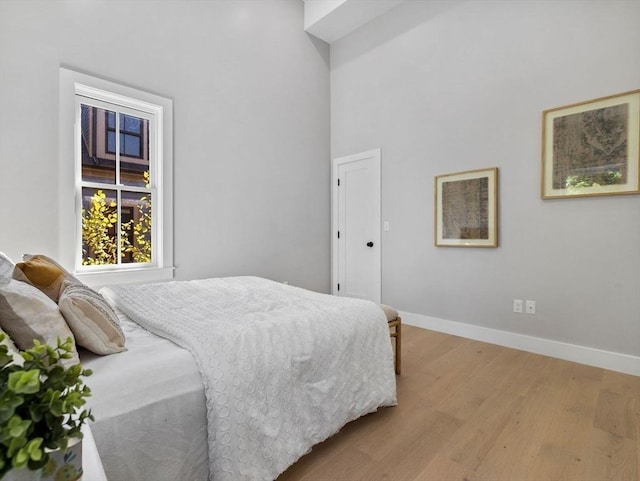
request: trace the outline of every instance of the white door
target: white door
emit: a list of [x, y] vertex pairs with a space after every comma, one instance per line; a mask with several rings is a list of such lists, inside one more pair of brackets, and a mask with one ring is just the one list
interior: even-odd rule
[[367, 299], [379, 304], [381, 297], [380, 193], [380, 148], [371, 151], [334, 159], [333, 164], [333, 181], [332, 244], [333, 280], [332, 293], [337, 295]]

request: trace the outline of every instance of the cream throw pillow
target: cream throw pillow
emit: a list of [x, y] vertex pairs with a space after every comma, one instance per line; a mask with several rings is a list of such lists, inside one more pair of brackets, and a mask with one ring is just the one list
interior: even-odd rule
[[380, 304], [380, 306], [383, 310], [387, 319], [388, 322], [392, 321], [398, 317], [398, 311], [394, 308], [388, 305], [382, 304]]
[[[57, 345], [57, 337], [64, 340], [68, 337], [75, 338], [61, 314], [56, 303], [35, 287], [25, 282], [9, 278], [0, 278], [0, 328], [7, 332], [19, 349], [23, 350], [33, 347], [33, 340], [36, 339], [42, 343], [53, 346]], [[68, 366], [79, 363], [78, 353], [74, 350], [71, 359], [63, 360], [63, 365]]]
[[74, 333], [77, 344], [97, 354], [103, 355], [116, 353], [124, 350], [125, 338], [116, 314], [99, 293], [84, 285], [72, 285], [63, 290], [58, 303], [60, 309], [68, 325]]

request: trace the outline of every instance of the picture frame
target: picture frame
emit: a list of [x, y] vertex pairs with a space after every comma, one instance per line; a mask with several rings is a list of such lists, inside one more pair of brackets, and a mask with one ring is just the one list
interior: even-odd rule
[[497, 209], [498, 167], [488, 168], [435, 176], [435, 247], [498, 247], [498, 228]]
[[542, 141], [541, 198], [547, 199], [640, 193], [640, 89], [551, 109], [543, 111]]

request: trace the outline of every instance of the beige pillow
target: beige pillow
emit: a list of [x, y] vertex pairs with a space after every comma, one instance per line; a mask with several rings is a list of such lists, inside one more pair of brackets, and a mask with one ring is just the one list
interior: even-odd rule
[[97, 354], [103, 355], [116, 353], [124, 350], [125, 338], [116, 314], [110, 306], [100, 294], [85, 285], [73, 285], [67, 287], [60, 297], [58, 305], [68, 325], [74, 334], [77, 344]]
[[380, 304], [380, 306], [383, 310], [387, 319], [388, 322], [390, 322], [398, 317], [398, 311], [394, 308], [388, 305], [382, 304]]
[[[33, 340], [36, 339], [43, 343], [53, 346], [57, 345], [57, 337], [64, 340], [68, 337], [75, 338], [67, 325], [56, 304], [48, 297], [35, 287], [25, 282], [9, 278], [0, 278], [0, 328], [8, 333], [19, 349], [23, 350], [33, 347]], [[63, 364], [67, 366], [79, 363], [78, 355], [74, 348], [71, 359], [64, 360]]]
[[47, 256], [41, 255], [25, 255], [22, 262], [16, 264], [12, 278], [30, 283], [39, 289], [55, 302], [57, 302], [64, 289], [70, 285], [80, 284], [82, 283], [56, 262]]

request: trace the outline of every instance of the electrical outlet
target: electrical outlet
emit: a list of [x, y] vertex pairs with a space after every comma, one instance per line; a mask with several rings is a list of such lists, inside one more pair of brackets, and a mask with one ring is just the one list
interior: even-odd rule
[[522, 313], [523, 311], [523, 301], [519, 299], [514, 299], [513, 302], [513, 312], [516, 313]]
[[526, 313], [529, 314], [536, 314], [536, 302], [531, 300], [527, 300], [526, 303]]

